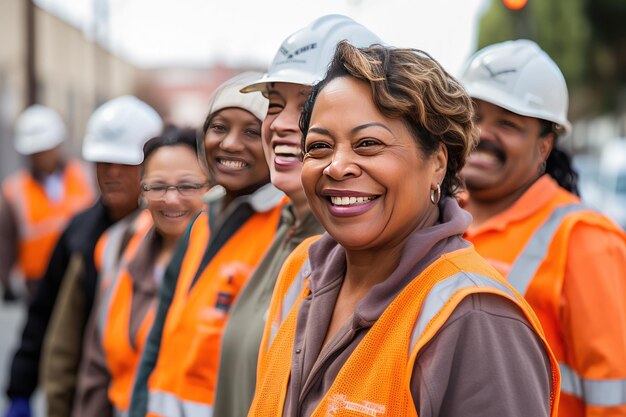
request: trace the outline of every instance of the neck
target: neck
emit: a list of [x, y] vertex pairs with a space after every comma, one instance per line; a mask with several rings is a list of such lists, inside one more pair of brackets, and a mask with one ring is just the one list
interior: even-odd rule
[[358, 252], [352, 251], [347, 251], [346, 255], [347, 267], [343, 286], [349, 293], [365, 295], [371, 288], [387, 279], [396, 268], [399, 263], [404, 245], [375, 251], [374, 253], [363, 251]]
[[165, 235], [161, 234], [162, 241], [161, 250], [161, 254], [165, 256], [169, 256], [173, 251], [180, 237], [180, 235], [173, 236], [171, 235]]
[[291, 200], [293, 204], [295, 220], [295, 224], [297, 225], [301, 224], [309, 213], [310, 212], [310, 208], [304, 192], [293, 195], [288, 195]]
[[112, 220], [117, 222], [118, 221], [127, 216], [133, 212], [137, 209], [137, 206], [135, 206], [131, 208], [127, 207], [123, 208], [115, 208], [109, 207], [108, 210], [109, 215]]
[[408, 227], [405, 233], [397, 237], [397, 239], [382, 247], [378, 247], [365, 250], [352, 250], [346, 249], [346, 258], [347, 268], [343, 285], [352, 288], [356, 291], [367, 291], [375, 285], [387, 279], [397, 267], [400, 262], [406, 243], [410, 236], [416, 231], [432, 226], [437, 223], [439, 216], [439, 209], [434, 207], [413, 227]]
[[489, 196], [485, 196], [479, 191], [469, 191], [469, 198], [465, 207], [464, 208], [473, 216], [472, 225], [473, 227], [477, 227], [481, 225], [491, 218], [503, 212], [515, 204], [526, 192], [534, 183], [535, 179], [533, 181], [517, 189], [513, 192], [503, 197], [497, 198], [490, 198]]

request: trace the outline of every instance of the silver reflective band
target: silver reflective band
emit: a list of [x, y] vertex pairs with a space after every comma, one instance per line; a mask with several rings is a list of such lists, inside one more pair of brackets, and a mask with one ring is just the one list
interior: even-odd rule
[[514, 301], [516, 299], [515, 295], [503, 284], [491, 278], [479, 274], [464, 272], [460, 272], [439, 282], [431, 288], [423, 303], [421, 311], [412, 331], [409, 347], [409, 354], [410, 354], [429, 323], [433, 319], [456, 292], [464, 288], [473, 287], [488, 287], [502, 291], [509, 295]]
[[113, 417], [127, 417], [129, 416], [128, 411], [121, 410], [117, 408], [114, 407], [113, 412]]
[[305, 279], [310, 276], [311, 272], [310, 262], [308, 258], [307, 258], [301, 267], [297, 275], [289, 288], [282, 301], [281, 315], [279, 324], [273, 321], [268, 342], [266, 348], [269, 348], [275, 337], [280, 327], [296, 302], [303, 288]]
[[559, 362], [559, 366], [561, 373], [561, 391], [570, 395], [580, 398], [586, 405], [608, 407], [622, 406], [626, 405], [626, 379], [605, 379], [601, 380], [597, 379], [589, 379], [581, 378], [574, 370], [564, 363]]
[[208, 405], [189, 401], [182, 401], [172, 394], [161, 391], [152, 391], [149, 393], [148, 406], [148, 412], [165, 417], [213, 417], [213, 407]]
[[555, 209], [546, 222], [536, 231], [520, 254], [516, 259], [506, 280], [518, 291], [522, 294], [525, 294], [530, 282], [535, 275], [546, 255], [549, 247], [556, 232], [567, 215], [574, 212], [592, 209], [582, 204], [570, 204]]

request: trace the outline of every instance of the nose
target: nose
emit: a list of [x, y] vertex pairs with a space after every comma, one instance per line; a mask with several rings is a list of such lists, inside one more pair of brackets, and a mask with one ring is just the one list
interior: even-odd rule
[[300, 116], [300, 112], [299, 109], [293, 108], [296, 106], [286, 106], [273, 120], [270, 125], [270, 131], [276, 132], [280, 136], [285, 136], [289, 134], [293, 134], [295, 132], [299, 132], [299, 126], [298, 124]]
[[180, 194], [178, 190], [174, 187], [170, 187], [165, 190], [165, 193], [161, 199], [167, 203], [177, 202], [180, 198]]
[[337, 181], [339, 181], [360, 176], [361, 174], [361, 169], [356, 160], [357, 157], [350, 147], [338, 147], [334, 152], [328, 165], [323, 169], [323, 174]]
[[232, 152], [238, 152], [243, 150], [244, 146], [241, 139], [239, 130], [231, 129], [226, 135], [220, 143], [220, 148], [225, 151]]
[[479, 131], [479, 138], [481, 141], [484, 140], [495, 140], [495, 134], [494, 134], [492, 126], [486, 122], [481, 120], [476, 125]]

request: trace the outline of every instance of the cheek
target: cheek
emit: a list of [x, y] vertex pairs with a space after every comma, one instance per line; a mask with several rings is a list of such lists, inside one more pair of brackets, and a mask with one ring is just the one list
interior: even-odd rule
[[254, 160], [255, 167], [260, 170], [264, 171], [268, 169], [268, 165], [266, 157], [264, 150], [264, 146], [261, 140], [253, 143], [248, 146], [248, 149], [251, 155], [253, 156]]
[[301, 173], [301, 182], [306, 195], [310, 200], [314, 199], [316, 186], [322, 172], [322, 169], [313, 162], [315, 161], [310, 161], [303, 163]]
[[204, 143], [205, 151], [206, 154], [209, 154], [215, 150], [217, 146], [219, 146], [220, 141], [220, 137], [216, 135], [209, 132], [205, 137]]

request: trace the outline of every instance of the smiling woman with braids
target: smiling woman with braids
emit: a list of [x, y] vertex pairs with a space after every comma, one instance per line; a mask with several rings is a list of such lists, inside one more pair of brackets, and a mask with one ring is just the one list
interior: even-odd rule
[[339, 45], [326, 77], [314, 88], [301, 117], [304, 157], [301, 179], [312, 210], [328, 232], [320, 238], [306, 241], [285, 262], [274, 293], [261, 348], [257, 389], [250, 416], [384, 415], [389, 416], [553, 416], [559, 382], [558, 370], [535, 317], [528, 305], [461, 236], [470, 223], [470, 216], [459, 207], [454, 197], [460, 185], [459, 172], [477, 138], [471, 101], [457, 81], [446, 73], [435, 60], [421, 51], [380, 46], [358, 49], [344, 42]]

